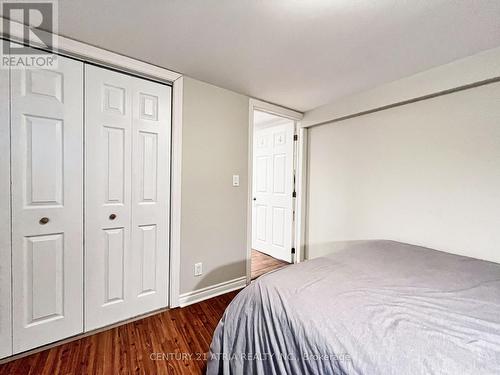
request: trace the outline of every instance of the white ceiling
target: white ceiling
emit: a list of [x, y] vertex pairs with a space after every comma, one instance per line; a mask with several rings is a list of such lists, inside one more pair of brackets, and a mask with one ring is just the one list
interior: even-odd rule
[[63, 35], [183, 73], [200, 80], [301, 111], [308, 110], [341, 97], [500, 45], [500, 0], [231, 0], [59, 0], [59, 31]]

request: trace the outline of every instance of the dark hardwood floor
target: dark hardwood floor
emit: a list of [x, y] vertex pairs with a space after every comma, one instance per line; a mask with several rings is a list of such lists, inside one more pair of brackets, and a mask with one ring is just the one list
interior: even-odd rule
[[130, 323], [80, 339], [19, 359], [0, 365], [0, 374], [45, 374], [49, 375], [64, 374], [145, 374], [149, 375], [162, 374], [204, 374], [206, 367], [206, 357], [214, 330], [225, 309], [238, 292], [232, 292], [183, 308], [173, 309]]
[[[214, 330], [225, 309], [238, 292], [232, 292], [183, 308], [173, 309], [133, 322], [64, 344], [0, 365], [0, 375], [9, 374], [35, 375], [79, 374], [152, 374], [204, 374], [206, 367], [206, 357]], [[252, 249], [252, 280], [264, 274], [289, 264]]]
[[252, 250], [251, 261], [251, 279], [253, 280], [262, 275], [266, 273], [289, 265], [287, 262], [277, 259], [256, 250]]

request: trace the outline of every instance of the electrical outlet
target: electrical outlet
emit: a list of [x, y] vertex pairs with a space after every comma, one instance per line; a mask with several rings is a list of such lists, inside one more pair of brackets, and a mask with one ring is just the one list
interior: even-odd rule
[[198, 276], [202, 275], [203, 270], [202, 269], [202, 263], [196, 263], [194, 266], [194, 276]]

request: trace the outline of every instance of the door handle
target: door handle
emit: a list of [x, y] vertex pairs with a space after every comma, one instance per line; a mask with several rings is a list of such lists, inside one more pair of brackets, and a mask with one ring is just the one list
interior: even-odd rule
[[42, 217], [39, 221], [40, 224], [43, 225], [47, 224], [49, 222], [49, 218], [45, 217]]
[[116, 219], [117, 215], [113, 213], [114, 214], [110, 214], [109, 217], [109, 219], [112, 220]]
[[258, 199], [255, 197], [254, 196], [253, 201], [256, 201]]

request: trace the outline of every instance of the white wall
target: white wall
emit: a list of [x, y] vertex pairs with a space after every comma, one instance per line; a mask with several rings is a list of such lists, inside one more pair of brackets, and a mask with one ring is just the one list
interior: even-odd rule
[[500, 262], [500, 82], [487, 85], [334, 123], [311, 128], [309, 135], [308, 248], [308, 258], [315, 257], [329, 252], [331, 241], [381, 238], [413, 243], [451, 252]]
[[[182, 192], [180, 293], [186, 293], [244, 276], [246, 275], [247, 175], [248, 168], [248, 114], [249, 102], [247, 97], [218, 87], [185, 77], [184, 81], [182, 153]], [[194, 265], [197, 261], [203, 263], [203, 276], [194, 277]], [[240, 174], [240, 187], [232, 187], [232, 174]]]

